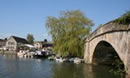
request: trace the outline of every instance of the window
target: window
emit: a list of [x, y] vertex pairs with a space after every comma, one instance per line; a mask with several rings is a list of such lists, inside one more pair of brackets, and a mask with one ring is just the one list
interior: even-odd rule
[[8, 45], [14, 45], [16, 43], [12, 42], [8, 42]]

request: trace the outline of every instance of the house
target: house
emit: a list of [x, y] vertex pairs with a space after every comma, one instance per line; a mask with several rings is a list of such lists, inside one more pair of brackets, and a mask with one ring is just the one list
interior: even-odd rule
[[53, 46], [54, 45], [50, 42], [40, 41], [36, 41], [38, 42], [34, 42], [34, 47], [38, 49], [51, 49]]
[[51, 42], [46, 42], [42, 44], [42, 49], [46, 50], [49, 49], [51, 50], [53, 46], [53, 43]]
[[37, 49], [42, 49], [42, 44], [45, 42], [41, 41], [38, 41], [34, 42], [34, 47]]
[[29, 44], [28, 43], [26, 39], [14, 36], [12, 36], [7, 40], [6, 44], [6, 48], [10, 51], [14, 51], [18, 49], [25, 44]]
[[2, 47], [6, 45], [6, 39], [0, 39], [0, 47]]
[[5, 48], [6, 45], [6, 41], [8, 40], [4, 39], [0, 39], [0, 50], [6, 50], [6, 46]]

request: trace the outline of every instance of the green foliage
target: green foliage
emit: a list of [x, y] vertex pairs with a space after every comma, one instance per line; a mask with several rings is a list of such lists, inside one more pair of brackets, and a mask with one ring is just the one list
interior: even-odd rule
[[124, 77], [126, 73], [125, 68], [124, 70], [124, 65], [122, 61], [118, 59], [117, 59], [112, 63], [113, 69], [110, 70], [110, 72], [114, 73], [116, 75], [121, 75], [119, 76]]
[[47, 42], [47, 39], [44, 39], [44, 42]]
[[73, 56], [82, 56], [84, 51], [83, 52], [84, 48], [84, 43], [83, 41], [86, 35], [88, 35], [91, 29], [91, 28], [93, 25], [92, 21], [86, 17], [85, 17], [83, 13], [78, 10], [73, 10], [75, 11], [62, 11], [60, 17], [56, 18], [58, 17], [51, 17], [53, 16], [48, 17], [46, 25], [49, 30], [50, 35], [51, 34], [53, 42], [54, 42], [54, 46], [53, 51], [62, 56], [72, 55]]
[[28, 34], [27, 37], [27, 41], [30, 43], [28, 44], [33, 44], [34, 42], [34, 38], [32, 34]]
[[130, 23], [130, 11], [129, 11], [124, 14], [119, 18], [113, 21], [114, 22], [121, 24], [129, 25]]

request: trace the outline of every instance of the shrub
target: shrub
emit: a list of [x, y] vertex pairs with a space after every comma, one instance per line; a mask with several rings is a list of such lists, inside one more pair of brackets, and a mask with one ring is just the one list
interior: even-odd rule
[[114, 20], [113, 22], [121, 24], [128, 25], [130, 24], [130, 11], [127, 12], [121, 16], [121, 17]]

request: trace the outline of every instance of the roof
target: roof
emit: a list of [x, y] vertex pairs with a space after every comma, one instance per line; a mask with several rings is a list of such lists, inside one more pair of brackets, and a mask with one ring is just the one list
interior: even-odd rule
[[48, 42], [40, 41], [36, 41], [33, 43], [37, 43], [46, 44], [54, 44], [52, 42]]
[[5, 41], [2, 39], [0, 39], [0, 41]]
[[35, 47], [29, 44], [26, 44], [24, 45], [30, 48], [34, 48]]
[[44, 43], [44, 41], [36, 41], [33, 43]]
[[25, 44], [29, 42], [26, 40], [26, 39], [14, 36], [10, 36], [13, 37], [16, 41], [16, 42], [20, 43], [24, 43]]
[[1, 41], [5, 42], [7, 40], [1, 39], [0, 40]]

